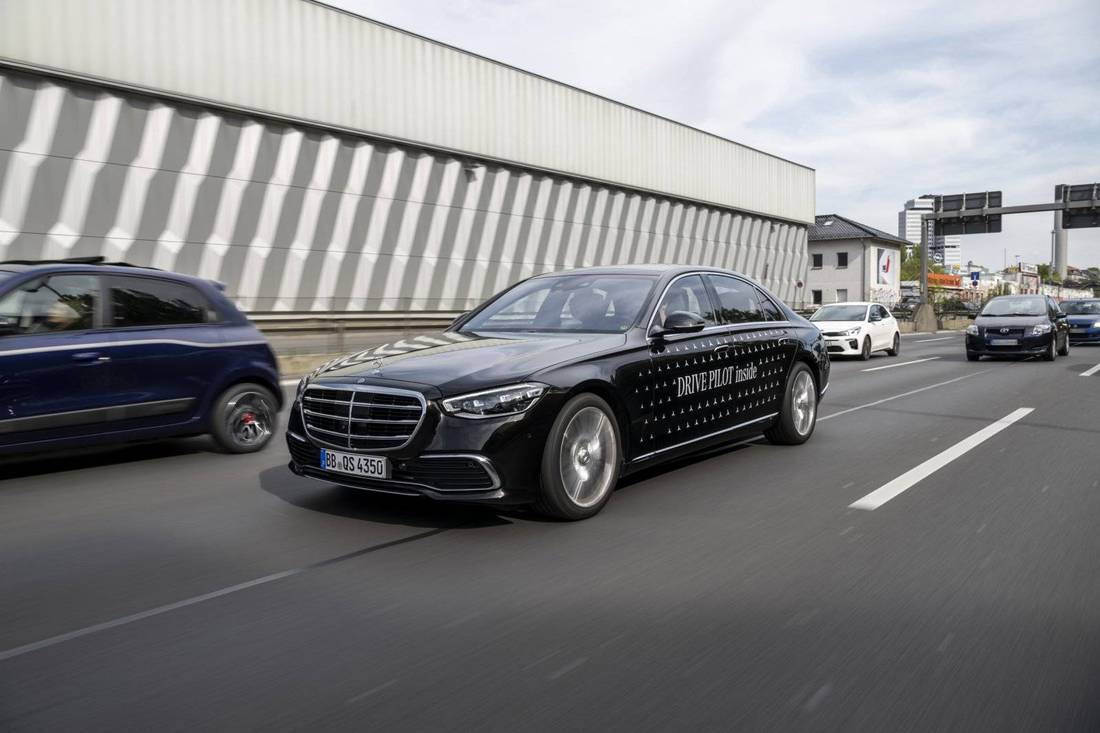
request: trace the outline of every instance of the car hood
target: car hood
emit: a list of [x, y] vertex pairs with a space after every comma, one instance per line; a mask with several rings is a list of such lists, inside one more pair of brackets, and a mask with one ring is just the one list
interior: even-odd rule
[[823, 332], [841, 332], [856, 327], [861, 327], [864, 322], [856, 321], [811, 321], [811, 323]]
[[547, 368], [624, 346], [626, 339], [625, 334], [561, 334], [471, 333], [443, 332], [413, 337], [375, 347], [328, 362], [313, 372], [309, 379], [347, 378], [364, 379], [371, 383], [395, 382], [437, 389], [441, 397], [523, 381]]
[[1001, 317], [979, 316], [975, 320], [976, 325], [985, 328], [1010, 327], [1018, 327], [1033, 326], [1037, 324], [1049, 322], [1047, 316], [1019, 316]]

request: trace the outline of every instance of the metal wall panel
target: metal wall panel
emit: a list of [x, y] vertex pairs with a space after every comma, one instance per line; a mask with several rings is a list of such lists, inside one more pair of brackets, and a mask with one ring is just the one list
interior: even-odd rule
[[638, 263], [690, 263], [733, 267], [759, 279], [791, 303], [802, 297], [795, 283], [806, 272], [806, 228], [801, 225], [492, 162], [471, 167], [469, 159], [302, 126], [296, 126], [27, 74], [0, 71], [0, 260], [99, 255], [221, 280], [240, 305], [253, 311], [466, 310], [515, 281], [540, 272], [603, 264]]
[[815, 211], [813, 170], [585, 92], [307, 0], [2, 0], [0, 7], [0, 60], [77, 74], [286, 117], [597, 180], [811, 224]]

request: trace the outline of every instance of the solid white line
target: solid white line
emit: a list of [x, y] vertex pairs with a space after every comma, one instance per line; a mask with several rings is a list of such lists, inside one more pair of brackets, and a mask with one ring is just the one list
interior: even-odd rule
[[909, 396], [957, 382], [991, 371], [992, 370], [983, 370], [945, 381], [937, 383], [896, 395], [865, 404], [857, 406], [824, 416], [818, 417], [818, 422], [824, 421], [856, 411], [872, 407], [891, 401]]
[[914, 341], [914, 343], [924, 343], [940, 341], [947, 340], [951, 340], [954, 336], [944, 336], [946, 337], [941, 337], [926, 339], [922, 339]]
[[284, 379], [280, 380], [280, 386], [295, 386], [300, 382], [300, 378], [296, 379]]
[[1081, 373], [1080, 376], [1091, 376], [1096, 373], [1100, 371], [1100, 363], [1094, 366]]
[[930, 357], [903, 362], [890, 364], [888, 365], [864, 369], [860, 371], [866, 372], [870, 372], [899, 367], [940, 359], [941, 357], [936, 356], [934, 357]]
[[1034, 408], [1020, 408], [924, 462], [848, 506], [851, 508], [871, 511], [876, 509], [942, 468], [1034, 411]]

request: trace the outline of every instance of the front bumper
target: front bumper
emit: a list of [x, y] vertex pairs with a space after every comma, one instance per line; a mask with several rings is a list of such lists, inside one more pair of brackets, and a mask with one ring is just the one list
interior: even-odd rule
[[1100, 328], [1089, 326], [1075, 326], [1071, 324], [1069, 335], [1070, 341], [1074, 343], [1100, 343]]
[[1035, 335], [1014, 336], [1010, 338], [1017, 344], [995, 345], [990, 341], [1002, 339], [998, 334], [966, 334], [966, 351], [972, 354], [993, 356], [997, 355], [1006, 356], [1028, 356], [1045, 353], [1049, 348], [1055, 332], [1045, 334]]
[[[476, 420], [455, 417], [443, 413], [434, 401], [429, 398], [426, 414], [411, 440], [399, 449], [350, 449], [324, 445], [306, 430], [298, 400], [293, 405], [287, 426], [286, 439], [291, 458], [288, 468], [297, 475], [367, 491], [410, 496], [422, 496], [436, 500], [515, 505], [531, 503], [538, 490], [543, 448], [548, 433], [562, 401], [562, 396], [549, 391], [529, 410], [518, 415]], [[358, 477], [322, 469], [320, 453], [323, 447], [345, 452], [384, 457], [390, 462], [390, 479]]]
[[832, 356], [853, 356], [861, 354], [861, 344], [859, 336], [845, 337], [840, 337], [826, 336], [825, 340], [828, 353]]

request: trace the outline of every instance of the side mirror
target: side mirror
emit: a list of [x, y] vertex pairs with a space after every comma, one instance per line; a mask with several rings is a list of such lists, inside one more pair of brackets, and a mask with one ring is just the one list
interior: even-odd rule
[[686, 311], [674, 311], [668, 315], [660, 328], [655, 335], [690, 333], [699, 332], [706, 326], [705, 320], [697, 314]]

